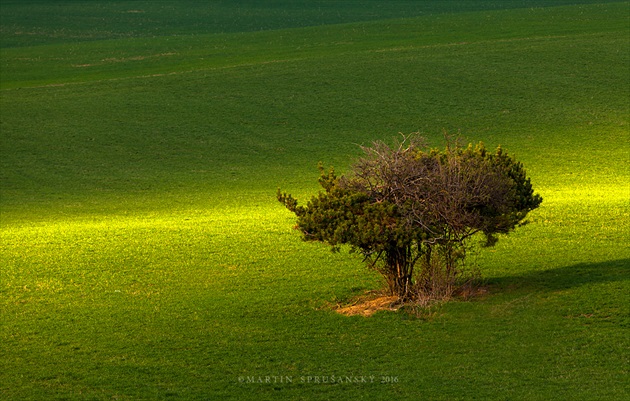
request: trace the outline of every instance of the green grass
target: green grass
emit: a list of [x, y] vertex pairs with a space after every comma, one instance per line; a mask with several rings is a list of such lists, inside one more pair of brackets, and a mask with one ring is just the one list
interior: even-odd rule
[[[630, 191], [629, 182], [630, 4], [626, 2], [367, 2], [290, 2], [269, 2], [257, 9], [253, 3], [218, 2], [190, 13], [190, 3], [142, 2], [79, 2], [60, 3], [3, 1], [1, 15], [0, 140], [0, 398], [32, 400], [276, 399], [333, 400], [378, 399], [478, 400], [615, 400], [627, 398], [630, 310]], [[302, 199], [317, 190], [317, 161], [343, 169], [360, 153], [357, 145], [419, 130], [438, 145], [442, 129], [460, 133], [468, 140], [502, 145], [522, 161], [544, 201], [525, 226], [472, 257], [484, 274], [490, 292], [478, 300], [440, 305], [417, 317], [401, 312], [381, 312], [370, 318], [339, 316], [330, 307], [382, 286], [377, 273], [365, 269], [360, 258], [299, 241], [292, 216], [273, 199], [278, 185]], [[314, 383], [333, 376], [366, 376], [368, 383]], [[209, 13], [217, 19], [206, 26]]]
[[[2, 5], [0, 36], [0, 47], [28, 47], [39, 44], [62, 43], [140, 37], [152, 37], [260, 31], [407, 17], [484, 10], [554, 6], [571, 4], [594, 3], [594, 0], [469, 0], [427, 1], [392, 0], [386, 2], [375, 0], [347, 1], [307, 0], [277, 0], [261, 2], [248, 0], [232, 1], [208, 1], [184, 0], [165, 2], [130, 0], [103, 1], [23, 0], [3, 0]], [[598, 3], [611, 2], [605, 0]]]

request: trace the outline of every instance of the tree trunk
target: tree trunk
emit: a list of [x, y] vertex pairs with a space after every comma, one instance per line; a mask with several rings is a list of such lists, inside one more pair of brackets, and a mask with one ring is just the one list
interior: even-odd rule
[[398, 296], [404, 300], [409, 297], [412, 286], [412, 270], [413, 266], [411, 266], [410, 250], [406, 247], [401, 248], [394, 245], [391, 245], [386, 253], [387, 273], [387, 278], [390, 291], [392, 295]]

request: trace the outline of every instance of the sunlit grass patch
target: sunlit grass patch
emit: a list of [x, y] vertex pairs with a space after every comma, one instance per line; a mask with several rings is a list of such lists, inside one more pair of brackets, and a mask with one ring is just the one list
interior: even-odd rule
[[[207, 210], [180, 214], [137, 217], [98, 216], [83, 220], [39, 222], [22, 226], [5, 227], [2, 231], [4, 269], [2, 273], [5, 289], [14, 297], [44, 297], [54, 293], [83, 294], [88, 296], [111, 294], [131, 295], [151, 297], [169, 289], [193, 291], [206, 290], [231, 292], [231, 280], [249, 276], [256, 277], [263, 282], [283, 283], [283, 278], [295, 279], [303, 274], [301, 263], [319, 263], [311, 253], [312, 260], [301, 260], [299, 255], [293, 255], [301, 246], [296, 234], [291, 229], [292, 223], [284, 211], [274, 207], [254, 208], [236, 206], [232, 208]], [[244, 280], [236, 286], [247, 287], [248, 283]]]
[[[533, 212], [529, 218], [529, 224], [517, 230], [514, 234], [501, 239], [495, 249], [479, 252], [479, 263], [488, 265], [490, 269], [486, 276], [514, 276], [514, 285], [518, 285], [519, 277], [523, 274], [528, 274], [583, 264], [611, 263], [620, 267], [624, 266], [630, 258], [630, 253], [627, 246], [630, 235], [630, 200], [627, 195], [627, 188], [616, 186], [596, 186], [583, 188], [562, 187], [541, 189], [544, 200], [540, 209]], [[563, 281], [562, 274], [557, 274], [557, 280]]]

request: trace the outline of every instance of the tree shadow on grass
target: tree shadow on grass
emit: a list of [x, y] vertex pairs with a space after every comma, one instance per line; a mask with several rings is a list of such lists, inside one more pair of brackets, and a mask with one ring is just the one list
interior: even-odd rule
[[[538, 271], [531, 271], [521, 275], [493, 277], [484, 279], [480, 287], [472, 289], [470, 293], [461, 294], [455, 298], [473, 299], [479, 296], [489, 295], [488, 292], [495, 294], [515, 291], [520, 292], [552, 292], [575, 288], [590, 284], [613, 282], [630, 281], [630, 259], [621, 259], [597, 263], [581, 263], [557, 268]], [[398, 298], [385, 296], [381, 291], [372, 291], [366, 293], [364, 289], [361, 295], [354, 298], [353, 302], [338, 303], [334, 306], [327, 305], [339, 313], [349, 316], [355, 315], [370, 316], [377, 311], [388, 310], [396, 310], [405, 306], [397, 302]], [[424, 319], [434, 314], [427, 315], [426, 305], [419, 308], [413, 306], [407, 309], [411, 314]], [[360, 290], [358, 287], [353, 290]]]
[[581, 263], [548, 270], [538, 271], [533, 271], [517, 276], [491, 277], [486, 279], [486, 285], [493, 289], [492, 293], [504, 289], [509, 289], [545, 291], [556, 291], [578, 287], [589, 284], [630, 280], [630, 259], [619, 259], [610, 261], [595, 263]]

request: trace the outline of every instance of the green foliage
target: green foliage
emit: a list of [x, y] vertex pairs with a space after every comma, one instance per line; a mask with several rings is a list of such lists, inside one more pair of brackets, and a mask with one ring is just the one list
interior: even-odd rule
[[320, 164], [321, 175], [319, 181], [324, 190], [310, 200], [306, 206], [299, 206], [297, 200], [289, 194], [283, 193], [278, 188], [277, 199], [298, 216], [298, 223], [297, 227], [304, 234], [304, 240], [325, 242], [331, 245], [337, 251], [339, 245], [348, 244], [365, 253], [383, 250], [383, 236], [396, 242], [405, 243], [409, 241], [408, 234], [402, 227], [395, 205], [387, 203], [376, 203], [365, 193], [350, 190], [339, 186], [338, 178], [332, 169], [326, 173]]
[[[522, 165], [500, 147], [493, 153], [488, 152], [482, 143], [464, 148], [449, 142], [444, 150], [424, 149], [412, 140], [409, 144], [401, 143], [395, 149], [377, 141], [372, 148], [364, 148], [366, 156], [354, 164], [352, 174], [338, 178], [333, 169], [326, 173], [320, 163], [320, 184], [324, 190], [310, 200], [306, 206], [300, 206], [295, 198], [278, 190], [277, 199], [297, 216], [297, 227], [303, 234], [304, 240], [326, 242], [336, 250], [340, 244], [347, 244], [364, 254], [372, 266], [380, 265], [379, 270], [385, 275], [391, 293], [406, 299], [412, 297], [448, 297], [456, 290], [455, 285], [461, 274], [457, 265], [464, 261], [467, 240], [479, 231], [485, 235], [487, 246], [496, 243], [498, 234], [507, 234], [522, 222], [530, 211], [539, 207], [543, 198], [535, 193]], [[421, 260], [420, 279], [414, 280], [414, 267], [417, 260]]]

